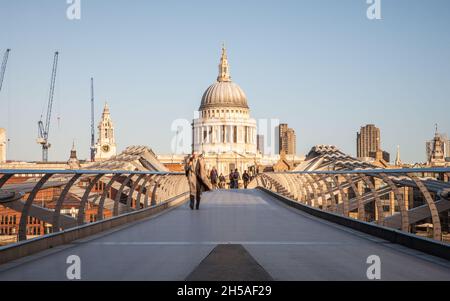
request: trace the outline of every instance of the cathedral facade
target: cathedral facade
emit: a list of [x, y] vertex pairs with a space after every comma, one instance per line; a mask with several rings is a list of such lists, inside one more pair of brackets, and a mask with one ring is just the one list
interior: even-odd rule
[[246, 96], [243, 90], [235, 83], [231, 79], [227, 55], [225, 47], [223, 47], [219, 67], [219, 73], [216, 82], [208, 87], [203, 95], [199, 109], [199, 117], [193, 121], [193, 148], [194, 152], [204, 154], [207, 169], [216, 168], [220, 174], [228, 175], [233, 170], [237, 168], [242, 175], [244, 170], [253, 170], [261, 156], [257, 151], [257, 133], [256, 120], [251, 118]]

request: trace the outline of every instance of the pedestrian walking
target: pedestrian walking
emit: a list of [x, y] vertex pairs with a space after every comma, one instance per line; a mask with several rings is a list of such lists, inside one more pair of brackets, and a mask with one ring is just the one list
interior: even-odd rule
[[235, 169], [235, 170], [232, 176], [233, 178], [233, 185], [234, 189], [239, 189], [239, 185], [240, 175], [238, 169]]
[[210, 172], [210, 178], [212, 186], [213, 189], [217, 189], [218, 187], [218, 175], [217, 171], [215, 167], [214, 166]]
[[247, 189], [249, 181], [250, 181], [250, 176], [247, 172], [247, 170], [245, 170], [242, 177], [243, 179], [244, 185], [244, 189]]
[[220, 189], [224, 189], [226, 184], [226, 180], [224, 175], [221, 173], [219, 177], [219, 185]]
[[203, 156], [196, 153], [193, 153], [187, 160], [185, 166], [185, 172], [188, 179], [190, 194], [190, 208], [194, 211], [194, 204], [197, 210], [199, 210], [201, 195], [203, 191], [207, 191], [212, 189], [211, 182], [208, 180], [204, 161]]

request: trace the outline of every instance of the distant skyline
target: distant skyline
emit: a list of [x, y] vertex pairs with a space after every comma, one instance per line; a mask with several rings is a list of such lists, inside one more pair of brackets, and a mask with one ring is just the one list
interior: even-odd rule
[[108, 102], [115, 127], [118, 152], [130, 145], [147, 145], [160, 154], [170, 154], [172, 120], [181, 118], [190, 119], [198, 108], [204, 91], [216, 79], [222, 41], [227, 47], [232, 79], [245, 91], [253, 118], [275, 118], [295, 129], [297, 138], [297, 153], [306, 154], [315, 144], [331, 144], [356, 157], [356, 134], [365, 124], [375, 124], [381, 130], [381, 148], [389, 152], [393, 161], [399, 144], [403, 162], [422, 162], [426, 160], [425, 142], [433, 138], [436, 122], [441, 133], [450, 134], [450, 0], [382, 0], [382, 20], [370, 20], [366, 18], [367, 0], [335, 1], [331, 0], [289, 1], [248, 0], [210, 1], [131, 1], [81, 0], [81, 19], [71, 21], [66, 18], [67, 0], [50, 0], [34, 1], [0, 1], [0, 55], [8, 48], [12, 48], [0, 98], [0, 127], [6, 128], [9, 139], [8, 160], [41, 160], [41, 147], [36, 143], [37, 123], [47, 104], [53, 55], [56, 50], [60, 52], [54, 104], [49, 140], [52, 145], [49, 151], [49, 161], [67, 161], [74, 140], [80, 160], [89, 158], [90, 130], [90, 78], [94, 76], [96, 100], [95, 125], [99, 122], [104, 103]]

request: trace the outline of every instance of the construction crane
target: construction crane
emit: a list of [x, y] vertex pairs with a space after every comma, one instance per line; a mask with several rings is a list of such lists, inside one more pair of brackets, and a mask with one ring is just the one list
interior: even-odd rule
[[53, 98], [54, 94], [56, 77], [57, 67], [59, 52], [57, 51], [54, 55], [53, 65], [51, 79], [49, 95], [45, 125], [42, 119], [42, 114], [41, 119], [38, 123], [38, 136], [37, 143], [42, 145], [42, 161], [47, 163], [48, 159], [48, 149], [52, 146], [48, 141], [48, 136], [50, 127], [52, 107], [53, 103]]
[[94, 162], [95, 160], [96, 149], [95, 144], [95, 138], [94, 119], [94, 80], [95, 79], [91, 78], [91, 148], [90, 146], [91, 161]]
[[4, 76], [6, 69], [8, 59], [9, 55], [9, 53], [11, 49], [7, 49], [5, 52], [2, 63], [0, 71], [0, 92], [1, 92]]

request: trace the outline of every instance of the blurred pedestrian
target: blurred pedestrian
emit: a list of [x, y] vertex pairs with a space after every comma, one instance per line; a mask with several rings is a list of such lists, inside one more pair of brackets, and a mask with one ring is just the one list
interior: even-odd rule
[[247, 170], [245, 170], [242, 177], [244, 184], [244, 189], [247, 189], [249, 181], [250, 181], [250, 176], [247, 172]]
[[221, 173], [219, 177], [219, 187], [220, 189], [224, 189], [226, 184], [226, 180], [224, 175]]
[[235, 169], [235, 170], [232, 175], [233, 181], [233, 188], [235, 189], [239, 189], [239, 185], [240, 175], [238, 169]]
[[217, 171], [215, 167], [214, 166], [210, 172], [210, 178], [212, 186], [213, 189], [217, 189], [218, 187], [218, 175]]
[[[190, 194], [190, 208], [194, 211], [194, 204], [197, 210], [199, 210], [201, 195], [202, 191], [207, 191], [212, 189], [211, 182], [208, 180], [204, 161], [203, 156], [193, 152], [191, 156], [188, 157], [185, 166], [185, 172], [188, 179]], [[196, 204], [194, 203], [196, 199]]]

